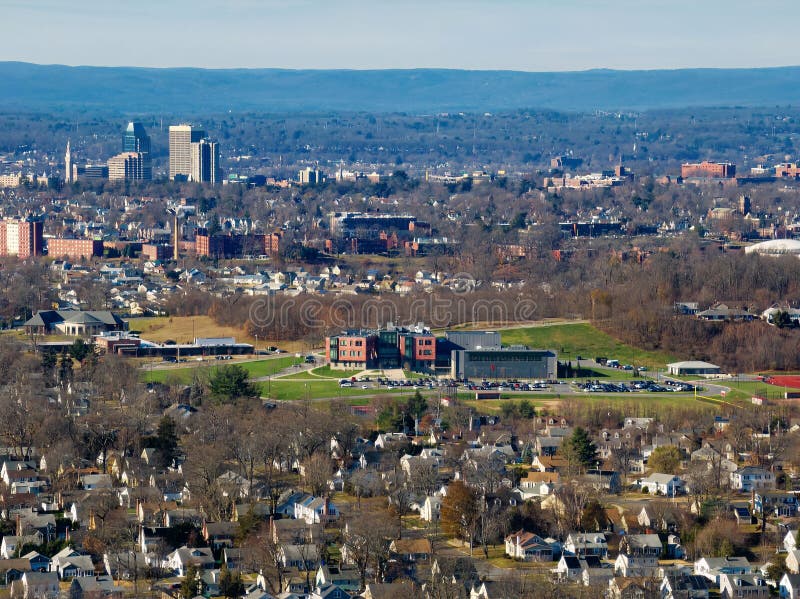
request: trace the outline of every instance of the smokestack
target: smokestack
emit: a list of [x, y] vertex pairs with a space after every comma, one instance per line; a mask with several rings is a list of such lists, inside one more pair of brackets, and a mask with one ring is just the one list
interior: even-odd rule
[[178, 218], [177, 209], [174, 215], [173, 235], [174, 237], [173, 255], [173, 259], [177, 262], [179, 259], [179, 237]]

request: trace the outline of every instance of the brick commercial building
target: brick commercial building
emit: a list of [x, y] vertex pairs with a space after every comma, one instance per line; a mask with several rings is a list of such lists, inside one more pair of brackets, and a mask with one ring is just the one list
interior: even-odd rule
[[102, 240], [86, 239], [52, 238], [47, 240], [48, 255], [54, 258], [67, 258], [76, 260], [103, 256], [104, 245]]
[[727, 162], [721, 163], [717, 163], [706, 161], [698, 163], [686, 163], [681, 165], [681, 177], [685, 179], [690, 178], [704, 178], [709, 179], [720, 178], [718, 179], [733, 178], [736, 176], [736, 165]]

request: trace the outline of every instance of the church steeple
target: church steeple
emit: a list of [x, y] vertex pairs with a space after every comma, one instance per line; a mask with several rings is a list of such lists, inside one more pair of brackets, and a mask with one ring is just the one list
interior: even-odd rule
[[68, 139], [65, 156], [65, 179], [66, 183], [74, 183], [73, 172], [73, 168], [71, 156], [70, 144], [70, 140]]

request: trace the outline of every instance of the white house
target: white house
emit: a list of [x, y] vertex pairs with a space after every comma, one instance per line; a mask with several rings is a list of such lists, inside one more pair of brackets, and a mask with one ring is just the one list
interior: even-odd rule
[[303, 520], [308, 524], [326, 523], [338, 519], [339, 513], [335, 505], [327, 498], [319, 498], [309, 495], [302, 498], [294, 504], [294, 518]]
[[798, 532], [797, 528], [796, 529], [788, 530], [783, 540], [783, 546], [786, 551], [789, 551], [797, 548], [798, 542], [797, 544]]
[[607, 557], [608, 545], [604, 533], [570, 533], [565, 542], [563, 548], [565, 553], [581, 557], [588, 556], [596, 556], [602, 558]]
[[683, 493], [685, 488], [685, 483], [681, 478], [675, 475], [660, 473], [654, 473], [647, 477], [637, 480], [637, 484], [641, 490], [647, 489], [648, 493], [654, 495], [662, 495], [672, 497]]
[[525, 561], [552, 561], [553, 557], [553, 553], [551, 545], [537, 535], [520, 529], [519, 531], [512, 533], [505, 538], [505, 552], [510, 558]]
[[166, 556], [166, 567], [174, 572], [178, 576], [184, 576], [187, 568], [191, 563], [201, 570], [214, 568], [215, 562], [214, 558], [210, 548], [190, 548], [182, 546]]
[[0, 545], [0, 557], [7, 559], [12, 559], [17, 549], [22, 546], [28, 544], [40, 545], [43, 541], [42, 533], [37, 533], [33, 535], [23, 536], [8, 535], [4, 536]]
[[658, 558], [647, 555], [630, 555], [620, 553], [614, 563], [614, 570], [616, 575], [624, 577], [650, 577], [654, 576], [658, 568]]
[[775, 489], [775, 474], [761, 467], [747, 466], [730, 474], [731, 487], [735, 490], [748, 493], [754, 490]]
[[785, 573], [778, 583], [779, 596], [784, 599], [800, 599], [800, 575]]
[[786, 557], [786, 566], [789, 573], [796, 574], [800, 574], [800, 549], [792, 549], [788, 551]]
[[724, 574], [735, 575], [748, 575], [752, 573], [753, 569], [750, 563], [746, 557], [735, 556], [731, 557], [711, 558], [713, 557], [703, 557], [694, 562], [694, 570], [695, 574], [704, 576], [715, 584], [720, 584], [720, 576]]
[[438, 521], [441, 513], [441, 508], [442, 498], [435, 495], [427, 496], [420, 509], [420, 518], [427, 522]]
[[731, 599], [745, 597], [748, 599], [767, 599], [770, 595], [770, 587], [761, 576], [753, 575], [725, 574], [721, 574], [719, 583], [720, 587], [720, 594], [723, 599]]

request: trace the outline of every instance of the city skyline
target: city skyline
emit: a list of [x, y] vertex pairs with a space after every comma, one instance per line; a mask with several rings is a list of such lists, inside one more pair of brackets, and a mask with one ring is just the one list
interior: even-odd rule
[[[364, 0], [343, 0], [338, 2], [267, 0], [233, 0], [220, 6], [204, 0], [190, 4], [185, 0], [158, 5], [149, 0], [110, 11], [97, 0], [83, 0], [65, 6], [51, 1], [28, 3], [11, 0], [3, 9], [9, 22], [34, 23], [41, 42], [31, 46], [29, 27], [12, 28], [0, 43], [1, 59], [48, 64], [159, 67], [333, 69], [448, 68], [477, 70], [570, 71], [604, 68], [628, 70], [709, 67], [762, 67], [800, 64], [800, 49], [787, 43], [793, 34], [791, 19], [753, 18], [753, 4], [742, 1], [691, 3], [684, 0], [651, 2], [644, 6], [631, 0], [567, 1], [563, 3], [479, 0], [393, 3], [371, 3]], [[127, 44], [119, 44], [119, 31], [126, 28], [139, 32], [142, 42], [133, 56]], [[769, 15], [780, 15], [794, 7], [785, 0], [772, 3]], [[183, 29], [201, 31], [208, 35], [175, 37], [173, 27], [178, 21]], [[211, 53], [208, 36], [216, 40]]]

